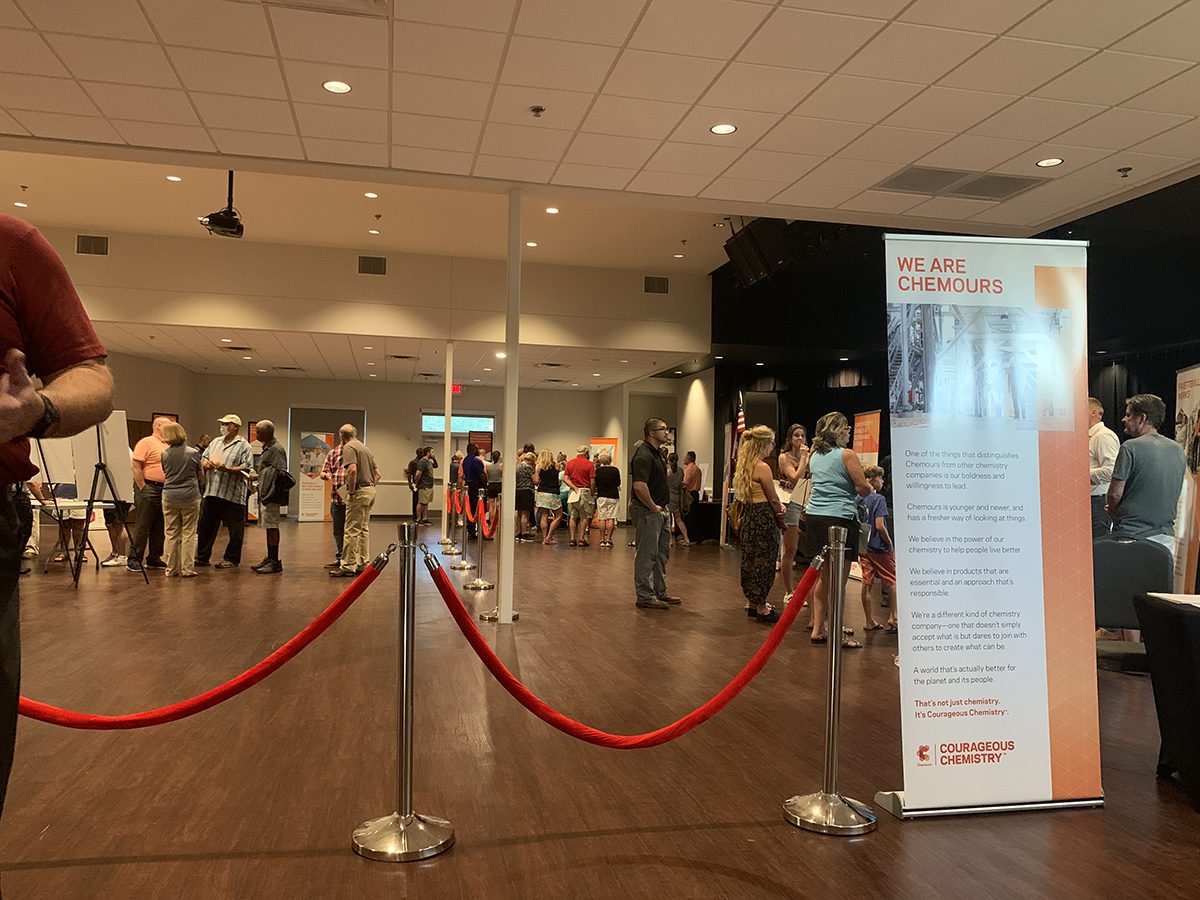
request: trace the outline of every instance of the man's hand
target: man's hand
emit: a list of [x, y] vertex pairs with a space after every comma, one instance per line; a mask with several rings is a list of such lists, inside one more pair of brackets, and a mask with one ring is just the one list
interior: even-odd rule
[[25, 366], [25, 354], [14, 347], [8, 351], [4, 359], [5, 372], [0, 377], [0, 443], [4, 443], [28, 433], [41, 418], [45, 410], [45, 405], [35, 389]]

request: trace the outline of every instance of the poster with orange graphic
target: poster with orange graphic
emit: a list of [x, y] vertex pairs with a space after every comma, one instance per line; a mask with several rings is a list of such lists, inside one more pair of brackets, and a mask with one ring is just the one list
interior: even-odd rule
[[881, 410], [854, 414], [852, 434], [852, 448], [858, 456], [864, 467], [878, 464], [880, 441]]
[[903, 816], [1102, 803], [1095, 666], [1086, 392], [1086, 243], [888, 234], [886, 241], [889, 387], [896, 550], [904, 773]]

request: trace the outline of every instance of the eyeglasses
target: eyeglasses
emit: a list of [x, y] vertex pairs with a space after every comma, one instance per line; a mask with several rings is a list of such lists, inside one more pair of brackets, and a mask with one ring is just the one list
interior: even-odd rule
[[664, 425], [658, 428], [654, 429], [654, 432], [668, 432], [669, 434], [670, 428]]

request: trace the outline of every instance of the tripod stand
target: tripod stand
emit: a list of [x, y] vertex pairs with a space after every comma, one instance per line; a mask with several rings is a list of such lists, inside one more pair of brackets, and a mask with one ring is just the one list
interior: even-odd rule
[[[115, 509], [120, 510], [117, 490], [104, 459], [104, 450], [100, 426], [95, 426], [97, 446], [97, 461], [94, 467], [93, 479], [87, 503], [85, 521], [90, 523], [97, 496], [97, 490], [102, 475]], [[91, 542], [85, 538], [83, 544], [76, 548], [76, 557], [72, 564], [73, 585], [77, 588], [82, 567], [85, 547]], [[127, 541], [132, 545], [134, 539], [126, 515], [122, 524], [126, 534]], [[149, 585], [149, 578], [143, 566], [141, 570], [145, 583]]]

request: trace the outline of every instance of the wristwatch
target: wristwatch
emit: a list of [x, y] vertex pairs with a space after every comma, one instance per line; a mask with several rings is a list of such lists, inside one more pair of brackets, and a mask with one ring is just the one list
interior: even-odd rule
[[31, 428], [27, 433], [26, 437], [38, 439], [45, 437], [48, 431], [59, 423], [61, 416], [52, 401], [42, 392], [37, 392], [43, 403], [44, 409], [42, 416]]

